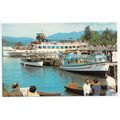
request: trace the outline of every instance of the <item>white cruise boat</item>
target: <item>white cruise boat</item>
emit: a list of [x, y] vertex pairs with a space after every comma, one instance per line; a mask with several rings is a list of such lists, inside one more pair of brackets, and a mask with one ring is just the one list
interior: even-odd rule
[[108, 71], [109, 67], [109, 64], [106, 56], [104, 55], [92, 54], [94, 55], [82, 54], [67, 54], [64, 58], [60, 66], [61, 69], [69, 71], [75, 71], [79, 72], [80, 71], [89, 72], [87, 71], [92, 72], [103, 72]]
[[42, 67], [43, 65], [43, 61], [40, 61], [42, 60], [38, 57], [40, 56], [36, 56], [31, 54], [32, 55], [25, 55], [25, 56], [21, 58], [21, 62], [20, 63], [25, 66], [31, 66], [38, 67]]
[[[8, 56], [14, 57], [18, 56], [22, 56], [24, 54], [32, 54], [30, 53], [34, 54], [39, 53], [37, 54], [42, 53], [56, 53], [63, 52], [67, 50], [75, 50], [79, 48], [80, 47], [79, 43], [80, 44], [78, 41], [64, 42], [66, 41], [60, 42], [50, 41], [48, 42], [45, 38], [44, 34], [42, 33], [38, 33], [35, 41], [31, 42], [26, 48], [27, 49], [12, 49], [12, 50], [7, 52]], [[5, 51], [3, 46], [3, 54], [5, 57], [6, 53], [6, 49]]]
[[6, 49], [6, 47], [3, 47], [3, 56], [18, 57], [20, 57], [24, 54], [38, 54], [45, 53], [52, 54], [50, 53], [55, 54], [59, 54], [61, 52], [65, 52], [67, 50], [74, 50], [78, 49], [79, 46], [78, 43], [71, 43], [73, 44], [69, 43], [63, 43], [65, 44], [61, 43], [55, 43], [57, 44], [53, 43], [49, 42], [50, 43], [39, 43], [41, 44], [32, 43], [27, 47], [28, 48], [24, 50], [20, 49], [13, 49], [10, 47], [9, 47], [10, 49]]
[[11, 47], [6, 47], [8, 46], [4, 47], [3, 48], [3, 56], [5, 57], [9, 57], [11, 52], [15, 50]]

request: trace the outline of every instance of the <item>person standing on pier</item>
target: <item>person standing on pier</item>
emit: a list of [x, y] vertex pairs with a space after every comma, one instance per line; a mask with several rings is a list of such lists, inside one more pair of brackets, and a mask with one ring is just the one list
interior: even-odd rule
[[107, 84], [107, 87], [106, 96], [114, 96], [116, 93], [116, 83], [115, 79], [110, 76], [109, 73], [105, 73], [106, 80]]
[[85, 84], [83, 86], [84, 96], [89, 96], [92, 92], [90, 81], [88, 78], [86, 81], [85, 79]]

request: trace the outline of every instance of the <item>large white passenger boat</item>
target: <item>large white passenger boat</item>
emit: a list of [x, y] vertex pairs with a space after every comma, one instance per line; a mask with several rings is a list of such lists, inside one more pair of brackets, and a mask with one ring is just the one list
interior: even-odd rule
[[99, 72], [99, 71], [103, 72], [108, 71], [109, 67], [109, 64], [106, 56], [105, 55], [91, 54], [93, 55], [83, 54], [67, 54], [64, 58], [60, 66], [61, 69], [69, 71], [79, 71], [77, 72], [82, 71], [86, 71], [86, 72], [88, 71], [93, 72], [91, 71], [95, 72]]
[[[18, 56], [22, 56], [24, 54], [35, 54], [39, 53], [37, 54], [44, 53], [58, 53], [63, 52], [67, 50], [77, 50], [75, 49], [79, 48], [79, 43], [76, 42], [72, 43], [61, 43], [59, 42], [55, 43], [49, 42], [45, 42], [39, 43], [33, 42], [24, 50], [16, 49], [10, 50], [12, 51], [7, 51], [9, 57], [10, 55], [11, 57]], [[5, 55], [4, 53], [6, 53], [6, 51], [3, 51], [3, 53]]]
[[63, 41], [59, 42], [51, 41], [48, 42], [48, 40], [46, 40], [44, 34], [42, 33], [38, 33], [35, 41], [31, 42], [25, 49], [20, 48], [22, 49], [16, 49], [6, 50], [4, 46], [3, 49], [3, 55], [5, 56], [7, 52], [7, 56], [12, 56], [10, 57], [18, 56], [22, 56], [24, 54], [29, 54], [33, 53], [31, 54], [42, 53], [58, 53], [63, 52], [67, 50], [75, 50], [79, 48], [80, 47], [80, 43], [78, 41], [72, 42], [74, 41]]

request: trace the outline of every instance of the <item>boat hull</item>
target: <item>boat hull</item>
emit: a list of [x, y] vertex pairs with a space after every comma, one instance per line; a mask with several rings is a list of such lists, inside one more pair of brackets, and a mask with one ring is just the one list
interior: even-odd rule
[[3, 56], [6, 57], [10, 57], [10, 53], [9, 55], [10, 51], [3, 51]]
[[27, 62], [21, 61], [20, 63], [23, 65], [29, 66], [42, 67], [43, 65], [43, 61], [39, 62]]
[[8, 54], [10, 54], [10, 57], [21, 57], [23, 53], [15, 52], [14, 53], [12, 52]]
[[97, 63], [95, 64], [91, 64], [79, 65], [81, 64], [77, 65], [61, 65], [60, 68], [64, 70], [70, 71], [74, 71], [78, 72], [80, 71], [83, 72], [81, 71], [86, 72], [84, 71], [89, 72], [87, 71], [96, 72], [103, 72], [108, 71], [109, 67], [109, 63]]
[[61, 96], [61, 94], [59, 93], [53, 93], [41, 92], [36, 92], [41, 96]]

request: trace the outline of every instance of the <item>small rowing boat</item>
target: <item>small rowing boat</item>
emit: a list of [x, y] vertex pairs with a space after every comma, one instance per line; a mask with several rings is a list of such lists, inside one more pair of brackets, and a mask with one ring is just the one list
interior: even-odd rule
[[77, 83], [71, 83], [65, 86], [66, 91], [67, 91], [78, 94], [83, 96], [83, 91], [82, 87], [79, 87]]
[[41, 92], [36, 92], [41, 96], [61, 96], [61, 94], [59, 93], [53, 93]]

